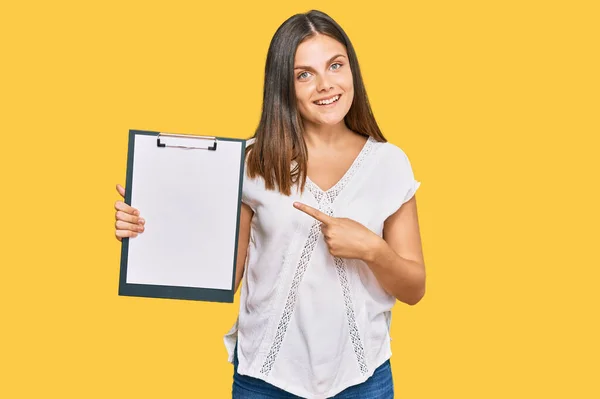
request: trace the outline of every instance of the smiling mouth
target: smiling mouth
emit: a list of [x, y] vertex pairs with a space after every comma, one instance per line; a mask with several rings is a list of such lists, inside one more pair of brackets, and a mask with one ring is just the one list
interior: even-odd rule
[[330, 97], [332, 98], [316, 101], [313, 102], [313, 103], [320, 106], [333, 104], [334, 103], [338, 101], [341, 97], [341, 93], [337, 95]]

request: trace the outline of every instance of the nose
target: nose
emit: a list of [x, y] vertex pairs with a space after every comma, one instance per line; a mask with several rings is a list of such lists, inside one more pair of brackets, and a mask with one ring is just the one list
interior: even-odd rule
[[317, 82], [317, 91], [322, 92], [326, 92], [334, 88], [331, 84], [327, 75], [322, 75], [318, 77]]

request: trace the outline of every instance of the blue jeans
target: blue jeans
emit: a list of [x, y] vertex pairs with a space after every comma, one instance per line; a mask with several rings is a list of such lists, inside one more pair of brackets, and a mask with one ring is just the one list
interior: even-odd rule
[[[351, 386], [329, 399], [393, 399], [394, 395], [394, 391], [390, 360], [389, 359], [375, 370], [373, 375], [364, 382], [357, 385]], [[238, 362], [237, 355], [237, 345], [234, 354], [234, 371], [232, 391], [232, 399], [297, 399], [301, 398], [259, 379], [237, 373]]]

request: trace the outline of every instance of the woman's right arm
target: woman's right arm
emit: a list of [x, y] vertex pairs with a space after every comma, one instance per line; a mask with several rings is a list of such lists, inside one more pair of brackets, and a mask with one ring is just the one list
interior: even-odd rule
[[[133, 238], [144, 231], [145, 220], [141, 218], [138, 210], [121, 201], [116, 201], [115, 206], [116, 212], [115, 216], [116, 220], [115, 226], [116, 230], [115, 233], [117, 240], [122, 241], [123, 237]], [[240, 228], [238, 236], [238, 248], [236, 265], [235, 292], [237, 291], [243, 275], [245, 266], [250, 236], [251, 221], [254, 213], [250, 207], [246, 204], [242, 203], [240, 222]], [[125, 193], [125, 189], [117, 183], [117, 191], [124, 199]]]

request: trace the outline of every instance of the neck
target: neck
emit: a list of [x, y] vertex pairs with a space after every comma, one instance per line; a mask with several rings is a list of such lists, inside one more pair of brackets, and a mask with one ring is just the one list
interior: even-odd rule
[[335, 125], [318, 125], [305, 121], [304, 122], [304, 138], [306, 143], [309, 148], [322, 147], [336, 147], [340, 144], [345, 142], [355, 133], [346, 126], [343, 120]]

